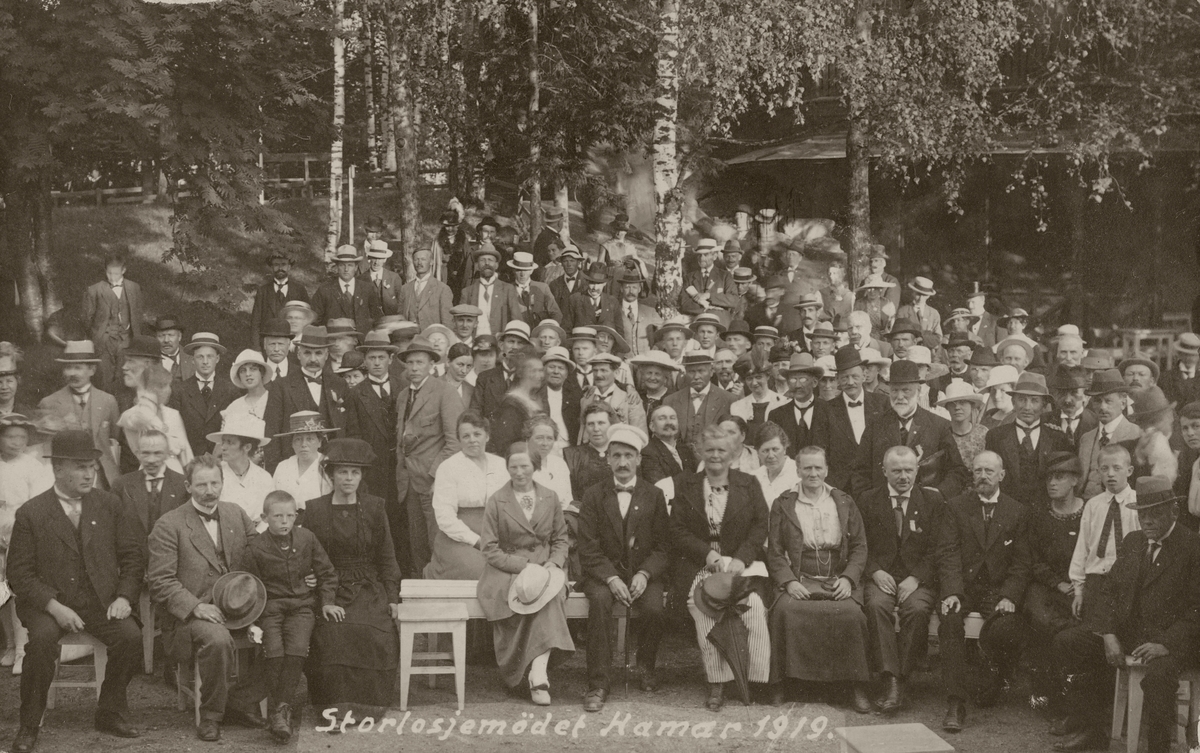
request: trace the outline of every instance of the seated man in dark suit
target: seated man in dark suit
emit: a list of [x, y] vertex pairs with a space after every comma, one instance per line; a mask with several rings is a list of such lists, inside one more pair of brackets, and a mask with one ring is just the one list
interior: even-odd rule
[[[879, 709], [887, 714], [895, 713], [903, 704], [902, 683], [924, 659], [929, 620], [936, 603], [961, 593], [961, 569], [954, 542], [946, 539], [943, 521], [946, 501], [936, 489], [916, 486], [918, 459], [912, 448], [897, 446], [887, 451], [883, 463], [887, 485], [861, 495], [858, 502], [866, 533], [868, 556], [864, 576], [868, 579], [864, 588], [865, 610], [870, 622], [875, 662], [884, 680], [885, 694], [878, 702]], [[895, 628], [893, 614], [898, 607], [900, 620], [899, 634]]]
[[600, 712], [608, 695], [612, 653], [609, 640], [614, 601], [630, 608], [637, 628], [637, 664], [641, 689], [652, 693], [657, 687], [655, 672], [657, 649], [662, 636], [664, 582], [669, 563], [670, 536], [668, 512], [662, 491], [636, 475], [647, 438], [638, 428], [623, 424], [611, 425], [606, 459], [613, 475], [589, 488], [584, 495], [579, 516], [578, 549], [584, 590], [589, 602], [587, 654], [589, 688], [583, 706], [587, 712]]
[[142, 528], [142, 543], [161, 515], [185, 502], [188, 496], [182, 475], [166, 467], [166, 462], [169, 455], [168, 437], [156, 430], [146, 430], [139, 436], [135, 450], [140, 466], [138, 470], [121, 476], [113, 485], [112, 490], [127, 506], [130, 513], [136, 516]]
[[1084, 624], [1057, 633], [1053, 645], [1062, 672], [1070, 678], [1067, 685], [1068, 721], [1065, 728], [1069, 735], [1054, 745], [1054, 750], [1108, 750], [1107, 730], [1112, 689], [1111, 668], [1138, 664], [1146, 670], [1140, 685], [1145, 696], [1147, 753], [1168, 753], [1176, 728], [1176, 696], [1180, 670], [1196, 664], [1196, 641], [1200, 633], [1200, 543], [1196, 533], [1177, 523], [1177, 500], [1167, 477], [1150, 476], [1138, 478], [1136, 502], [1128, 506], [1137, 510], [1141, 529], [1125, 535], [1109, 578], [1110, 597], [1102, 608], [1097, 627]]
[[141, 664], [141, 633], [131, 616], [132, 605], [137, 603], [145, 568], [139, 524], [130, 520], [118, 497], [95, 488], [100, 453], [88, 432], [67, 430], [59, 433], [52, 440], [50, 455], [55, 479], [54, 487], [31, 499], [16, 510], [7, 562], [7, 576], [16, 597], [17, 613], [29, 636], [20, 684], [20, 725], [11, 750], [21, 753], [30, 753], [35, 746], [60, 652], [59, 641], [65, 634], [85, 631], [108, 647], [108, 665], [94, 721], [97, 730], [120, 737], [135, 738], [140, 734], [125, 722], [127, 685]]
[[978, 612], [986, 619], [978, 641], [989, 679], [976, 698], [977, 706], [986, 707], [995, 703], [1005, 680], [1015, 670], [1023, 637], [1022, 621], [1017, 611], [1029, 581], [1027, 557], [1024, 553], [1030, 508], [1001, 493], [1000, 488], [1005, 473], [1001, 459], [996, 453], [985, 450], [977, 455], [973, 464], [974, 487], [949, 501], [945, 514], [946, 535], [955, 542], [960, 566], [961, 593], [943, 599], [938, 633], [944, 683], [948, 698], [948, 708], [942, 729], [953, 732], [961, 731], [965, 723], [966, 682], [964, 618], [971, 612]]
[[642, 453], [640, 476], [650, 483], [656, 483], [665, 478], [671, 478], [685, 471], [692, 472], [697, 466], [697, 459], [691, 446], [679, 441], [678, 418], [674, 409], [666, 405], [660, 405], [649, 414], [648, 421], [651, 435]]

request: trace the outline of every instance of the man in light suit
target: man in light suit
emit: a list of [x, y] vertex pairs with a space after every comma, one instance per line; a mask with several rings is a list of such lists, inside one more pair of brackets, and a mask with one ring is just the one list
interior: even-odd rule
[[163, 642], [177, 663], [190, 666], [194, 660], [199, 664], [201, 703], [197, 737], [210, 743], [220, 739], [220, 723], [230, 722], [262, 730], [268, 725], [255, 707], [265, 695], [253, 680], [253, 673], [243, 672], [236, 686], [230, 689], [228, 679], [234, 656], [234, 644], [222, 612], [213, 602], [213, 588], [221, 575], [247, 569], [248, 541], [255, 535], [255, 524], [237, 504], [219, 501], [223, 486], [221, 463], [210, 455], [201, 455], [186, 466], [184, 475], [190, 500], [160, 517], [149, 537], [148, 585], [153, 602], [161, 606]]
[[639, 302], [645, 280], [637, 269], [623, 269], [617, 278], [620, 294], [620, 300], [618, 316], [621, 326], [617, 331], [622, 333], [634, 356], [648, 352], [652, 347], [654, 333], [664, 322], [656, 309]]
[[720, 416], [727, 414], [735, 398], [732, 394], [712, 384], [713, 357], [700, 352], [690, 352], [683, 356], [687, 385], [666, 397], [662, 403], [674, 409], [678, 420], [680, 442], [687, 443], [697, 438], [704, 427], [715, 423]]
[[715, 240], [709, 239], [701, 239], [695, 249], [698, 259], [698, 268], [685, 274], [679, 296], [679, 311], [692, 317], [712, 308], [720, 308], [729, 311], [735, 310], [740, 303], [736, 285], [730, 272], [715, 265], [715, 258], [719, 249]]
[[500, 261], [500, 253], [491, 243], [481, 245], [475, 253], [475, 266], [480, 276], [464, 289], [459, 300], [459, 304], [469, 304], [477, 307], [481, 310], [476, 335], [498, 335], [509, 321], [517, 319], [520, 303], [514, 286], [499, 279], [497, 272]]
[[251, 342], [257, 344], [263, 335], [263, 329], [268, 322], [282, 317], [282, 310], [285, 303], [291, 301], [311, 302], [307, 291], [301, 283], [290, 279], [290, 272], [293, 262], [291, 255], [284, 251], [273, 251], [268, 256], [266, 261], [271, 270], [271, 278], [257, 288], [251, 316]]
[[405, 320], [417, 323], [421, 331], [433, 324], [452, 325], [452, 292], [447, 284], [435, 278], [432, 267], [432, 249], [424, 248], [413, 252], [414, 278], [402, 286], [400, 297], [400, 314]]
[[29, 635], [20, 684], [20, 728], [11, 750], [29, 753], [34, 749], [60, 653], [59, 640], [67, 634], [85, 631], [108, 647], [109, 659], [94, 721], [97, 730], [126, 739], [140, 736], [122, 717], [127, 710], [126, 688], [140, 665], [141, 635], [131, 615], [132, 604], [137, 604], [145, 567], [139, 527], [127, 519], [127, 512], [115, 496], [95, 489], [98, 453], [86, 431], [62, 431], [52, 439], [50, 455], [55, 479], [53, 487], [27, 501], [16, 511], [8, 557], [8, 578], [16, 598], [17, 612]]
[[55, 362], [62, 364], [66, 386], [41, 400], [37, 408], [46, 418], [51, 418], [65, 430], [85, 430], [92, 436], [95, 447], [100, 453], [99, 462], [103, 472], [100, 486], [109, 489], [119, 476], [116, 436], [120, 414], [115, 397], [91, 385], [99, 362], [92, 341], [68, 341], [65, 350]]
[[195, 368], [192, 378], [178, 384], [172, 392], [169, 405], [180, 412], [192, 451], [197, 455], [212, 452], [214, 444], [206, 437], [220, 431], [222, 419], [221, 412], [241, 395], [241, 390], [233, 385], [223, 373], [219, 373], [217, 369], [221, 356], [226, 350], [215, 334], [198, 331], [184, 348], [185, 353], [193, 361]]
[[[625, 389], [616, 384], [616, 371], [623, 363], [620, 358], [610, 353], [601, 353], [592, 357], [588, 363], [592, 368], [593, 382], [584, 392], [580, 404], [581, 411], [593, 402], [603, 402], [609, 405], [617, 419], [616, 423], [631, 425], [646, 432], [646, 416], [640, 396], [631, 388]], [[577, 441], [583, 442], [582, 434]]]
[[189, 498], [185, 482], [182, 475], [166, 467], [166, 462], [169, 456], [169, 446], [167, 436], [156, 430], [149, 430], [141, 433], [134, 449], [140, 465], [139, 469], [121, 476], [112, 486], [112, 492], [126, 504], [131, 514], [136, 516], [142, 527], [142, 544], [162, 514], [184, 503]]
[[99, 357], [97, 384], [111, 391], [118, 383], [123, 349], [128, 345], [131, 337], [142, 334], [143, 319], [142, 296], [139, 284], [124, 279], [125, 261], [123, 256], [111, 256], [105, 260], [105, 281], [90, 285], [85, 294], [82, 318], [85, 326], [90, 333]]
[[368, 271], [364, 276], [377, 291], [384, 316], [400, 313], [401, 307], [401, 292], [404, 281], [400, 275], [386, 266], [387, 260], [394, 255], [384, 240], [374, 240], [369, 243], [369, 248], [366, 254], [368, 262]]
[[1087, 500], [1099, 493], [1103, 486], [1099, 470], [1100, 449], [1112, 443], [1119, 443], [1125, 445], [1132, 457], [1142, 430], [1124, 416], [1126, 396], [1130, 391], [1117, 369], [1107, 369], [1098, 372], [1093, 376], [1091, 385], [1085, 392], [1092, 400], [1091, 405], [1097, 416], [1098, 425], [1080, 437], [1078, 449], [1079, 458], [1084, 469], [1084, 477], [1081, 481], [1081, 497]]
[[600, 712], [610, 691], [609, 675], [612, 659], [609, 637], [613, 605], [618, 602], [630, 609], [638, 632], [637, 664], [641, 689], [652, 693], [658, 685], [655, 673], [656, 655], [663, 631], [663, 591], [670, 564], [671, 535], [669, 519], [663, 492], [646, 480], [637, 478], [642, 451], [648, 440], [643, 431], [625, 424], [615, 424], [608, 429], [609, 442], [606, 457], [613, 475], [585, 491], [579, 515], [578, 549], [582, 571], [582, 587], [589, 601], [587, 656], [589, 689], [583, 707], [588, 712]]
[[533, 255], [527, 252], [517, 251], [506, 265], [513, 270], [515, 287], [518, 300], [517, 317], [533, 327], [545, 319], [560, 321], [563, 316], [557, 301], [546, 283], [531, 280], [533, 273], [539, 266], [533, 261]]
[[322, 324], [333, 318], [349, 318], [355, 321], [356, 331], [367, 332], [372, 330], [376, 321], [383, 316], [383, 312], [378, 290], [369, 280], [357, 277], [359, 263], [362, 259], [354, 246], [342, 245], [332, 258], [338, 278], [321, 283], [312, 299], [312, 307], [315, 313], [315, 321]]
[[[321, 414], [328, 427], [343, 430], [346, 425], [346, 405], [349, 389], [342, 378], [327, 371], [326, 366], [330, 347], [325, 327], [310, 326], [305, 328], [301, 338], [295, 345], [300, 368], [289, 372], [287, 377], [273, 379], [267, 386], [269, 396], [264, 414], [265, 434], [270, 436], [287, 431], [290, 415], [300, 411], [315, 411]], [[264, 449], [264, 468], [272, 472], [280, 461], [294, 454], [290, 442], [272, 442]]]
[[398, 418], [396, 426], [397, 454], [396, 476], [398, 489], [407, 506], [408, 514], [411, 564], [415, 572], [422, 572], [429, 561], [433, 539], [438, 529], [432, 506], [432, 488], [434, 475], [440, 463], [458, 451], [457, 420], [465, 408], [458, 396], [445, 381], [432, 377], [433, 366], [440, 357], [433, 345], [423, 337], [417, 337], [397, 356], [405, 363], [409, 384], [402, 389], [396, 399]]

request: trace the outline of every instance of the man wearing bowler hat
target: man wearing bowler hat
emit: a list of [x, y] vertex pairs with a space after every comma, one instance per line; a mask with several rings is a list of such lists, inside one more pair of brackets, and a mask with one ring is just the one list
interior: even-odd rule
[[1097, 426], [1098, 420], [1095, 413], [1088, 405], [1088, 399], [1084, 392], [1088, 386], [1089, 376], [1082, 367], [1056, 369], [1047, 380], [1047, 385], [1053, 398], [1055, 409], [1047, 418], [1069, 438], [1074, 448], [1078, 449], [1079, 440], [1083, 435]]
[[985, 438], [985, 448], [999, 454], [1004, 463], [1005, 475], [1001, 488], [1004, 493], [1029, 506], [1040, 506], [1046, 503], [1044, 476], [1049, 460], [1053, 454], [1075, 451], [1074, 442], [1049, 422], [1042, 421], [1051, 400], [1044, 375], [1027, 372], [1021, 374], [1010, 393], [1013, 401], [1015, 421], [1001, 424], [989, 430]]
[[173, 316], [162, 316], [155, 323], [155, 337], [158, 341], [159, 351], [159, 362], [166, 370], [172, 374], [172, 378], [177, 381], [191, 378], [194, 373], [194, 364], [191, 359], [185, 358], [181, 348], [183, 335], [183, 328]]
[[518, 303], [515, 317], [524, 321], [532, 327], [546, 319], [562, 320], [562, 312], [548, 285], [532, 279], [534, 271], [540, 266], [535, 262], [532, 254], [522, 251], [515, 251], [512, 259], [507, 262], [507, 266], [512, 270]]
[[947, 499], [956, 496], [968, 485], [970, 477], [955, 441], [949, 421], [918, 406], [921, 382], [918, 364], [902, 359], [891, 364], [889, 393], [890, 410], [880, 415], [877, 421], [864, 432], [855, 461], [851, 482], [855, 496], [886, 484], [882, 463], [885, 454], [892, 446], [905, 445], [913, 449], [919, 457], [918, 485], [936, 487]]
[[357, 249], [349, 244], [338, 248], [332, 259], [337, 278], [323, 282], [312, 297], [311, 303], [316, 322], [323, 324], [331, 319], [346, 318], [354, 320], [356, 330], [360, 332], [370, 331], [375, 321], [384, 315], [378, 289], [367, 279], [358, 277], [359, 263], [363, 260]]
[[299, 370], [299, 363], [293, 348], [293, 335], [289, 326], [284, 319], [273, 319], [264, 323], [259, 333], [260, 337], [259, 343], [263, 354], [268, 366], [270, 380], [285, 378], [294, 370]]
[[[287, 431], [290, 415], [300, 411], [315, 411], [321, 414], [328, 427], [340, 430], [346, 427], [346, 405], [349, 389], [344, 380], [326, 369], [330, 345], [325, 327], [310, 326], [305, 328], [300, 339], [296, 344], [296, 352], [300, 368], [293, 371], [285, 378], [276, 378], [268, 384], [268, 400], [264, 415], [265, 435], [272, 436]], [[264, 449], [264, 467], [272, 473], [279, 462], [293, 454], [291, 442], [272, 442]]]
[[864, 363], [861, 352], [849, 344], [839, 349], [834, 356], [839, 394], [828, 402], [829, 426], [826, 446], [829, 470], [827, 483], [839, 490], [848, 490], [851, 486], [852, 472], [860, 443], [868, 428], [874, 426], [881, 416], [888, 412], [888, 397], [878, 392], [868, 393], [864, 388]]
[[815, 389], [825, 370], [816, 364], [811, 354], [798, 352], [792, 354], [787, 371], [787, 379], [789, 387], [789, 402], [769, 412], [769, 420], [782, 428], [788, 435], [790, 447], [800, 449], [811, 445], [826, 446], [830, 424], [830, 409], [828, 404], [816, 398]]
[[1174, 365], [1163, 374], [1158, 383], [1168, 400], [1183, 406], [1200, 398], [1200, 382], [1197, 378], [1200, 361], [1200, 336], [1188, 332], [1180, 334], [1173, 346], [1174, 350]]
[[368, 268], [365, 278], [377, 291], [383, 313], [389, 315], [401, 313], [401, 293], [404, 281], [401, 275], [387, 267], [387, 263], [394, 253], [383, 240], [369, 241], [366, 253]]
[[[149, 537], [148, 585], [152, 599], [160, 608], [163, 641], [175, 662], [185, 666], [198, 665], [200, 680], [200, 721], [196, 735], [205, 742], [219, 741], [222, 721], [265, 730], [267, 722], [256, 709], [264, 694], [252, 672], [242, 672], [237, 685], [230, 688], [229, 679], [235, 651], [232, 633], [248, 626], [257, 616], [244, 599], [219, 598], [218, 583], [230, 584], [229, 574], [243, 573], [247, 565], [249, 539], [256, 535], [255, 524], [237, 504], [219, 501], [223, 491], [223, 475], [220, 461], [210, 455], [201, 455], [186, 466], [184, 474], [190, 501], [160, 516]], [[259, 614], [265, 603], [265, 589], [256, 601]]]
[[600, 712], [609, 694], [612, 657], [610, 639], [613, 604], [620, 603], [629, 609], [637, 635], [637, 664], [639, 685], [644, 692], [653, 692], [659, 686], [655, 673], [656, 656], [663, 631], [663, 590], [669, 567], [670, 525], [663, 491], [638, 476], [642, 453], [648, 438], [638, 427], [615, 423], [608, 430], [607, 461], [612, 475], [585, 490], [579, 512], [578, 550], [582, 572], [582, 588], [589, 602], [587, 654], [588, 691], [584, 701], [585, 712]]
[[438, 528], [432, 507], [432, 490], [434, 475], [440, 463], [458, 451], [457, 420], [465, 408], [457, 393], [443, 380], [431, 377], [434, 365], [440, 357], [435, 347], [423, 337], [416, 337], [397, 357], [405, 364], [408, 382], [396, 397], [397, 420], [396, 429], [397, 444], [396, 480], [399, 496], [407, 508], [411, 566], [420, 574], [429, 562], [432, 544]]
[[1113, 668], [1141, 667], [1147, 753], [1168, 753], [1176, 731], [1176, 699], [1180, 670], [1195, 666], [1196, 641], [1200, 634], [1200, 547], [1197, 534], [1177, 522], [1178, 502], [1167, 477], [1148, 476], [1137, 479], [1136, 501], [1127, 506], [1136, 510], [1141, 529], [1127, 534], [1122, 541], [1108, 581], [1110, 597], [1101, 606], [1098, 624], [1074, 626], [1055, 635], [1052, 648], [1063, 674], [1069, 677], [1067, 688], [1068, 720], [1064, 727], [1069, 734], [1053, 746], [1056, 751], [1107, 749]]
[[217, 335], [207, 332], [196, 332], [182, 350], [193, 360], [194, 370], [193, 377], [178, 384], [172, 392], [169, 405], [180, 412], [192, 451], [196, 455], [212, 452], [214, 445], [207, 437], [221, 428], [221, 412], [241, 395], [241, 390], [234, 386], [225, 375], [217, 370], [218, 363], [226, 350]]
[[267, 322], [282, 317], [282, 310], [285, 303], [292, 301], [311, 303], [310, 295], [301, 283], [290, 279], [290, 272], [293, 262], [291, 255], [285, 251], [277, 250], [269, 253], [266, 261], [271, 271], [271, 277], [256, 289], [251, 318], [251, 342], [257, 343], [263, 335], [263, 329]]
[[533, 259], [538, 265], [543, 267], [553, 261], [549, 247], [555, 242], [562, 243], [562, 229], [567, 219], [562, 209], [558, 207], [552, 207], [545, 210], [543, 214], [544, 222], [541, 231], [533, 243]]
[[705, 426], [713, 424], [723, 415], [727, 413], [735, 398], [732, 394], [712, 384], [713, 357], [697, 352], [689, 352], [682, 357], [685, 377], [679, 389], [669, 395], [663, 400], [663, 404], [674, 409], [678, 420], [680, 442], [687, 443], [698, 437]]
[[513, 285], [500, 279], [497, 273], [501, 259], [500, 252], [490, 243], [483, 243], [474, 254], [474, 264], [479, 274], [478, 278], [464, 288], [458, 302], [475, 306], [481, 310], [476, 335], [496, 335], [501, 332], [505, 324], [516, 318], [520, 303]]
[[575, 292], [570, 295], [563, 310], [562, 324], [568, 332], [576, 327], [602, 325], [607, 326], [619, 331], [622, 325], [619, 320], [619, 304], [617, 299], [605, 291], [611, 279], [608, 268], [599, 263], [594, 263], [583, 274], [582, 285], [577, 287]]
[[92, 341], [68, 341], [64, 350], [55, 361], [61, 365], [66, 386], [42, 399], [38, 405], [38, 411], [65, 429], [87, 431], [92, 437], [94, 446], [99, 452], [98, 461], [103, 472], [96, 485], [109, 489], [119, 476], [117, 435], [117, 425], [120, 415], [118, 404], [113, 396], [93, 386], [92, 381], [99, 363]]
[[50, 456], [55, 480], [53, 488], [34, 497], [16, 510], [7, 562], [7, 578], [16, 597], [17, 613], [29, 636], [20, 683], [20, 725], [12, 750], [28, 753], [34, 749], [60, 652], [59, 641], [65, 634], [85, 632], [108, 646], [108, 665], [94, 721], [97, 731], [129, 739], [140, 736], [122, 717], [127, 710], [126, 687], [141, 664], [141, 632], [131, 616], [132, 606], [137, 603], [146, 567], [138, 523], [130, 518], [128, 508], [114, 495], [95, 489], [100, 454], [88, 432], [69, 430], [58, 433], [52, 440]]

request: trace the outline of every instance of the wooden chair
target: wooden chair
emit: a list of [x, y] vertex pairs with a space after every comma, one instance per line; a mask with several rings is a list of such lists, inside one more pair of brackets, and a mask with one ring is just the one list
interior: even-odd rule
[[[466, 628], [469, 617], [467, 606], [460, 604], [427, 604], [411, 603], [401, 603], [398, 622], [400, 631], [400, 710], [406, 712], [410, 682], [413, 675], [429, 675], [429, 688], [436, 687], [437, 674], [454, 674], [459, 712], [463, 710], [465, 702], [466, 650]], [[453, 652], [430, 651], [414, 653], [413, 646], [416, 633], [429, 634], [431, 639], [441, 633], [451, 633], [453, 642]], [[446, 661], [452, 661], [450, 667], [438, 664], [413, 666], [413, 661]], [[436, 649], [436, 639], [430, 645]]]
[[107, 662], [107, 648], [104, 643], [85, 632], [63, 635], [59, 642], [59, 646], [91, 646], [93, 651], [93, 661], [94, 679], [88, 681], [64, 680], [59, 677], [62, 667], [60, 663], [56, 661], [54, 676], [47, 695], [47, 709], [55, 709], [57, 690], [63, 688], [93, 688], [98, 700], [105, 677]]
[[[1141, 682], [1145, 675], [1145, 665], [1127, 655], [1124, 666], [1117, 671], [1112, 721], [1111, 739], [1120, 739], [1124, 727], [1126, 734], [1126, 753], [1137, 753], [1140, 741], [1140, 731], [1144, 700]], [[1200, 669], [1190, 669], [1180, 672], [1179, 696], [1187, 698], [1188, 711], [1186, 726], [1180, 726], [1178, 736], [1183, 748], [1187, 749], [1186, 731], [1195, 726], [1200, 717]]]
[[139, 601], [139, 615], [142, 625], [143, 666], [145, 674], [152, 674], [154, 670], [154, 640], [160, 632], [155, 626], [155, 610], [147, 590], [143, 588]]
[[[191, 678], [184, 678], [189, 671], [188, 665], [181, 663], [176, 667], [177, 707], [180, 711], [186, 710], [190, 699], [194, 710], [195, 725], [199, 726], [201, 719], [201, 681], [198, 659], [194, 658], [190, 668]], [[240, 651], [253, 649], [257, 646], [245, 635], [236, 635], [233, 640], [234, 644], [232, 675], [231, 680], [240, 676]], [[264, 697], [260, 704], [261, 712], [265, 718], [267, 711], [267, 701]]]

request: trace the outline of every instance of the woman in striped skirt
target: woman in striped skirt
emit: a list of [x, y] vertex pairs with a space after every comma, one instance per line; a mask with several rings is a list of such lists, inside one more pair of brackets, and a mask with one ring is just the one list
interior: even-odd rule
[[[701, 434], [701, 449], [705, 468], [698, 473], [684, 472], [675, 478], [675, 494], [671, 515], [672, 534], [681, 557], [676, 570], [680, 578], [675, 584], [686, 589], [689, 611], [693, 619], [709, 685], [708, 708], [716, 712], [724, 705], [724, 684], [734, 679], [732, 670], [708, 638], [716, 620], [696, 606], [692, 597], [698, 584], [716, 572], [742, 573], [750, 565], [761, 560], [767, 532], [769, 512], [758, 482], [753, 476], [730, 468], [732, 447], [730, 437], [720, 426], [710, 425]], [[751, 593], [741, 601], [749, 607], [741, 617], [749, 632], [749, 682], [765, 683], [769, 680], [770, 660], [770, 643], [764, 604], [758, 593]]]

